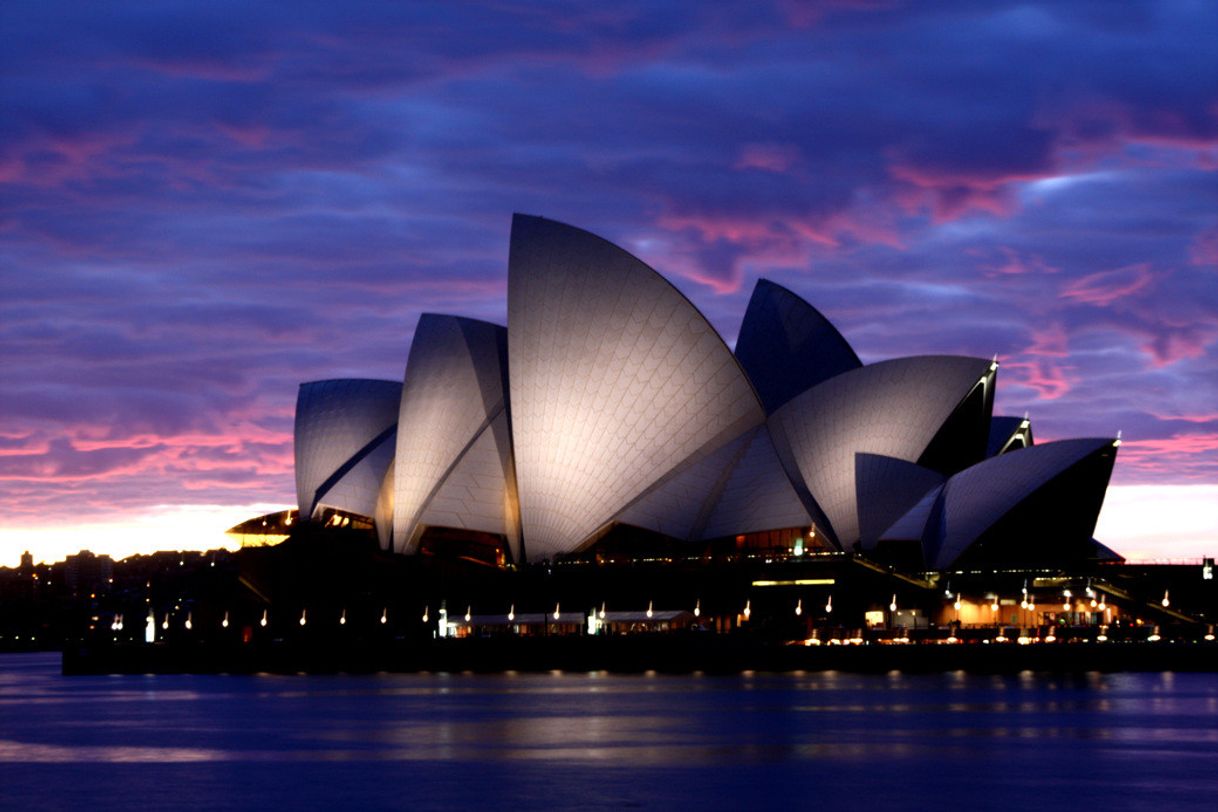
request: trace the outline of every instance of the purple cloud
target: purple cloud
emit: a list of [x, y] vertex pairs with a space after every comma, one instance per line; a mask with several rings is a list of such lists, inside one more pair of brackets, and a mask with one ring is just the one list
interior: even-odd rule
[[560, 15], [508, 3], [458, 11], [447, 4], [148, 4], [8, 3], [0, 12], [0, 372], [0, 502], [9, 517], [65, 510], [128, 511], [165, 503], [291, 501], [291, 411], [299, 381], [347, 375], [399, 379], [418, 313], [439, 310], [504, 322], [508, 223], [515, 210], [580, 224], [629, 248], [676, 282], [732, 341], [755, 278], [766, 275], [802, 294], [835, 321], [867, 361], [920, 351], [1000, 355], [999, 410], [1032, 414], [1038, 437], [1125, 433], [1117, 482], [1218, 481], [1211, 414], [1218, 399], [1218, 184], [1217, 12], [1206, 4], [836, 2], [722, 8], [707, 4], [573, 4]]

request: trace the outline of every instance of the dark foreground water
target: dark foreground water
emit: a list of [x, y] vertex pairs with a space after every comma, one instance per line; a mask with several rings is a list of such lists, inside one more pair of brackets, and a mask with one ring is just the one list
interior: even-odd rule
[[244, 808], [274, 810], [341, 808], [462, 809], [719, 809], [930, 808], [961, 812], [989, 809], [1165, 810], [1218, 809], [1218, 676], [1209, 674], [1093, 674], [1082, 676], [861, 675], [833, 673], [723, 677], [568, 674], [473, 675], [60, 677], [57, 655], [0, 655], [0, 807], [24, 809]]

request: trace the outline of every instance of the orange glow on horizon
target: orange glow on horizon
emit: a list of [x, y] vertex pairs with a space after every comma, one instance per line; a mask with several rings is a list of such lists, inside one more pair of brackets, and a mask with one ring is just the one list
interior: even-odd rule
[[17, 567], [23, 551], [30, 551], [36, 563], [54, 563], [83, 549], [118, 560], [136, 554], [145, 554], [165, 550], [181, 551], [223, 549], [234, 550], [240, 547], [240, 540], [226, 534], [226, 530], [241, 522], [273, 511], [286, 509], [284, 505], [257, 503], [245, 505], [166, 505], [153, 507], [138, 516], [97, 517], [89, 520], [32, 526], [0, 525], [0, 566]]
[[[39, 525], [0, 525], [0, 566], [17, 567], [22, 552], [30, 550], [36, 562], [53, 563], [84, 549], [119, 560], [134, 554], [170, 550], [238, 549], [240, 541], [224, 532], [242, 521], [288, 507], [282, 504], [256, 503], [244, 505], [167, 505], [152, 507], [139, 516], [101, 516], [81, 521]], [[1218, 503], [1218, 485], [1114, 485], [1109, 488], [1095, 537], [1131, 561], [1186, 559], [1218, 556], [1218, 512], [1212, 507]]]

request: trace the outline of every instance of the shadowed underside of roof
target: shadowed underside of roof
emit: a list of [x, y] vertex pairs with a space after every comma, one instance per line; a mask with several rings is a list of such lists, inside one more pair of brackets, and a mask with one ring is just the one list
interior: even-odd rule
[[742, 323], [735, 350], [736, 355], [752, 381], [769, 414], [801, 392], [838, 374], [857, 368], [862, 365], [854, 351], [833, 324], [811, 305], [792, 292], [768, 280], [760, 279], [756, 284]]

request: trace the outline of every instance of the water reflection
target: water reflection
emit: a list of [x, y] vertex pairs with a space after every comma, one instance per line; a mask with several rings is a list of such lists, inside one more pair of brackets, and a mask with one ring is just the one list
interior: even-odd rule
[[[496, 797], [549, 806], [673, 805], [711, 809], [793, 804], [807, 796], [851, 806], [860, 790], [898, 807], [944, 794], [989, 808], [1051, 789], [1054, 798], [1119, 810], [1171, 795], [1174, 812], [1218, 790], [1212, 766], [1218, 754], [1218, 681], [1208, 674], [1120, 674], [980, 676], [954, 672], [939, 675], [815, 673], [682, 677], [596, 673], [387, 675], [320, 677], [249, 676], [59, 677], [54, 657], [0, 657], [0, 770], [5, 770], [7, 802], [32, 807], [53, 769], [70, 771], [75, 779], [55, 786], [69, 800], [85, 786], [108, 787], [119, 797], [147, 778], [126, 765], [142, 765], [176, 781], [198, 805], [302, 804], [313, 807], [343, 800], [358, 780], [363, 806], [398, 806], [403, 796], [439, 808], [480, 804], [492, 783]], [[167, 806], [183, 798], [165, 794]]]

